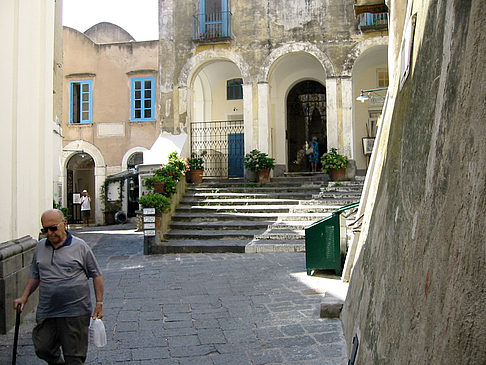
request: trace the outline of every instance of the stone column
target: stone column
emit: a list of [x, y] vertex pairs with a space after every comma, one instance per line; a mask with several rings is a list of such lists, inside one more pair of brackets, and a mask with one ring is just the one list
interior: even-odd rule
[[253, 89], [252, 84], [242, 84], [243, 92], [243, 103], [244, 133], [244, 150], [245, 154], [251, 151], [254, 147], [253, 136], [254, 138], [253, 125]]
[[94, 170], [94, 174], [96, 197], [94, 200], [95, 224], [103, 224], [102, 200], [99, 194], [104, 183], [106, 178], [106, 170], [105, 166], [95, 166]]
[[174, 106], [173, 94], [175, 66], [175, 60], [174, 31], [174, 21], [173, 17], [174, 5], [174, 0], [159, 0], [159, 68], [160, 72], [159, 95], [159, 100], [160, 110], [159, 117], [161, 124], [161, 129], [170, 133], [174, 131]]
[[326, 81], [326, 111], [327, 123], [326, 127], [327, 131], [327, 142], [328, 150], [333, 147], [338, 148], [339, 146], [339, 137], [338, 135], [339, 131], [338, 122], [338, 98], [338, 87], [336, 78], [327, 78]]
[[352, 81], [350, 77], [346, 76], [332, 78], [326, 79], [327, 119], [327, 127], [328, 149], [337, 148], [340, 154], [344, 154], [348, 156], [352, 156], [353, 146], [353, 127], [352, 108], [353, 104]]
[[269, 143], [270, 139], [269, 118], [268, 110], [269, 92], [269, 86], [266, 82], [264, 83], [258, 83], [258, 148], [261, 152], [268, 153], [270, 152], [270, 148]]
[[341, 77], [340, 80], [341, 81], [342, 103], [341, 110], [342, 108], [342, 141], [340, 141], [340, 153], [344, 154], [354, 160], [354, 140], [353, 111], [353, 88], [352, 81], [351, 77]]

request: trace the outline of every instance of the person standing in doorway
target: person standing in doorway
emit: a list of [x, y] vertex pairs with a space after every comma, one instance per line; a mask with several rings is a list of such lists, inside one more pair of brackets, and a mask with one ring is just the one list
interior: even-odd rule
[[309, 161], [311, 165], [311, 171], [313, 172], [317, 172], [317, 165], [319, 161], [319, 144], [317, 140], [317, 137], [314, 136], [312, 139], [311, 146], [313, 150], [312, 149], [312, 153], [309, 154]]
[[[88, 338], [90, 318], [100, 319], [104, 316], [102, 310], [104, 290], [104, 280], [99, 266], [91, 249], [84, 240], [74, 236], [66, 230], [67, 224], [62, 212], [56, 209], [45, 211], [41, 217], [42, 231], [47, 237], [39, 241], [35, 251], [27, 283], [21, 297], [14, 300], [14, 309], [19, 305], [21, 312], [31, 295], [39, 286], [39, 301], [36, 314], [36, 325], [33, 330], [32, 335], [36, 355], [50, 364], [85, 364], [88, 347]], [[92, 277], [96, 304], [94, 310], [92, 308], [89, 281]]]
[[90, 215], [90, 206], [91, 200], [89, 195], [88, 194], [87, 190], [83, 190], [82, 192], [82, 196], [80, 199], [81, 209], [81, 213], [84, 227], [88, 227], [89, 223]]

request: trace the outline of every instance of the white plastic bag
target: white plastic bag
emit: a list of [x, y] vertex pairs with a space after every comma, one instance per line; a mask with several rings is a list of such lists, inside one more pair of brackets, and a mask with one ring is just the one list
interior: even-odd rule
[[89, 337], [90, 343], [94, 344], [97, 347], [103, 347], [107, 344], [105, 327], [101, 319], [97, 319], [93, 320], [94, 319], [90, 318], [89, 333]]

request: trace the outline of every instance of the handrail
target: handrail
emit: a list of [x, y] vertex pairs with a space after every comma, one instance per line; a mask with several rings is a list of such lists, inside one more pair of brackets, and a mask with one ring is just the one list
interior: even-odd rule
[[359, 202], [357, 203], [355, 203], [349, 204], [338, 209], [332, 212], [333, 215], [337, 215], [345, 211], [346, 210], [354, 208], [359, 206]]

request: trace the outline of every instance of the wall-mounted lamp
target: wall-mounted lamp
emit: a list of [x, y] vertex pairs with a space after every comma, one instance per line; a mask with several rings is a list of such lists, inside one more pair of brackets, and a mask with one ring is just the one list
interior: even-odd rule
[[388, 87], [384, 87], [382, 88], [371, 89], [365, 90], [361, 90], [360, 94], [361, 95], [357, 97], [356, 100], [361, 102], [363, 103], [369, 99], [368, 95], [365, 94], [372, 93], [378, 91], [388, 90]]

